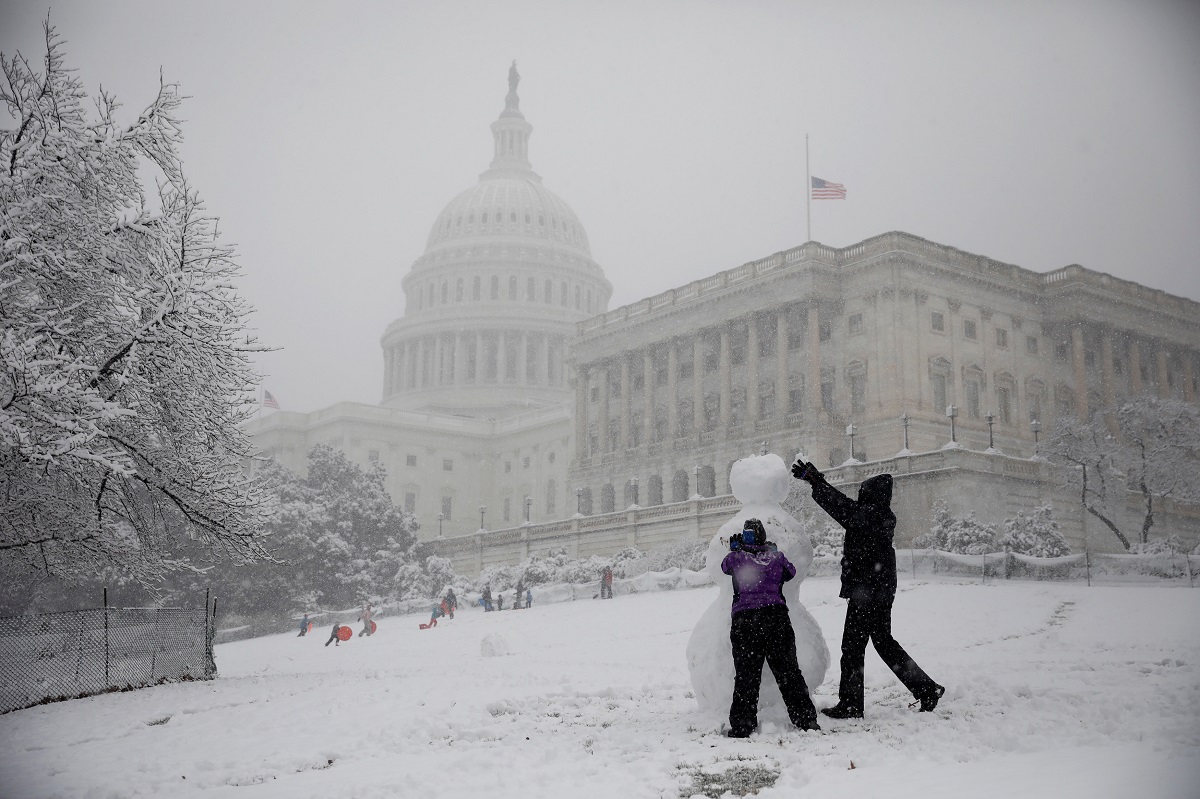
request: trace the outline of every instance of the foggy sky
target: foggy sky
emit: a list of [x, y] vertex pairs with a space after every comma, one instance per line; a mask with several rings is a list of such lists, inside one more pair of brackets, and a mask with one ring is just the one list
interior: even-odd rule
[[[129, 120], [153, 98], [160, 74], [183, 87], [186, 172], [241, 255], [243, 293], [258, 310], [252, 321], [263, 342], [282, 349], [261, 359], [265, 385], [287, 410], [313, 410], [340, 400], [378, 402], [383, 384], [379, 336], [404, 307], [400, 285], [444, 205], [485, 171], [492, 156], [490, 124], [503, 108], [509, 62], [519, 62], [521, 109], [534, 128], [529, 157], [547, 186], [576, 210], [621, 305], [805, 242], [805, 133], [810, 134], [811, 174], [848, 186], [848, 200], [812, 203], [812, 238], [837, 248], [894, 229], [1042, 272], [1072, 263], [1200, 300], [1196, 231], [1200, 220], [1200, 6], [1190, 2], [650, 2], [205, 3], [55, 2], [50, 19], [67, 42], [67, 60], [94, 95], [101, 85], [122, 100]], [[40, 23], [48, 3], [0, 7], [0, 50], [41, 59]]]

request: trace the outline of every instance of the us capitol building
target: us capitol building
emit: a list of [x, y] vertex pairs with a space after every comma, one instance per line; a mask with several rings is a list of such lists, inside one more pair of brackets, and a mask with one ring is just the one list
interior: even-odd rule
[[[295, 471], [303, 471], [308, 449], [329, 442], [357, 462], [385, 464], [393, 500], [421, 517], [421, 535], [465, 572], [562, 546], [577, 555], [610, 553], [626, 545], [647, 548], [687, 535], [706, 537], [733, 511], [727, 480], [731, 463], [747, 454], [773, 450], [789, 461], [801, 450], [837, 483], [852, 484], [884, 470], [897, 476], [898, 547], [927, 530], [935, 498], [990, 523], [1049, 502], [1073, 548], [1115, 549], [1118, 542], [1084, 514], [1051, 465], [1034, 456], [1037, 438], [1063, 416], [1085, 417], [1144, 392], [1196, 402], [1200, 381], [1200, 303], [1072, 265], [1042, 274], [895, 231], [840, 249], [809, 242], [610, 311], [611, 286], [590, 252], [586, 231], [569, 205], [542, 185], [527, 156], [531, 127], [520, 111], [514, 65], [503, 112], [493, 124], [494, 158], [476, 185], [455, 196], [435, 219], [424, 251], [403, 281], [405, 312], [383, 332], [381, 404], [340, 403], [311, 413], [276, 412], [254, 421], [248, 429], [261, 449]], [[1172, 531], [1200, 536], [1200, 508], [1166, 505]]]

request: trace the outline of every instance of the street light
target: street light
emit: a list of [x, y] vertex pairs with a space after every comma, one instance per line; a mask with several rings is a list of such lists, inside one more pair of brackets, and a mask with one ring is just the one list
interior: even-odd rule
[[854, 444], [854, 440], [857, 430], [856, 426], [852, 423], [846, 426], [846, 433], [850, 441], [850, 459], [855, 460]]
[[694, 465], [694, 480], [695, 496], [701, 496], [700, 491], [700, 485], [699, 483], [701, 467], [700, 465]]
[[900, 419], [903, 427], [904, 445], [904, 450], [909, 451], [909, 435], [908, 437], [909, 420], [906, 411], [902, 411]]
[[994, 421], [994, 415], [989, 411], [985, 416], [989, 429], [989, 450], [994, 449], [993, 427]]
[[1041, 429], [1041, 424], [1037, 419], [1033, 419], [1030, 424], [1035, 440], [1035, 457], [1038, 453], [1039, 434]]
[[525, 515], [525, 520], [526, 524], [530, 523], [530, 510], [532, 503], [532, 498], [527, 495], [524, 497]]
[[583, 487], [577, 487], [575, 491], [577, 498], [577, 515], [582, 516], [582, 503]]
[[769, 442], [765, 440], [761, 442], [761, 454], [764, 455], [768, 454], [769, 448]]
[[632, 505], [638, 505], [638, 479], [636, 476], [630, 478]]
[[442, 529], [443, 521], [445, 517], [444, 513], [439, 513], [437, 517], [439, 524], [439, 534], [438, 532], [439, 537], [442, 537]]
[[485, 529], [484, 518], [485, 513], [486, 509], [486, 505], [479, 505], [480, 519], [480, 528], [481, 530]]
[[957, 407], [953, 405], [948, 405], [946, 408], [946, 416], [950, 419], [951, 427], [951, 443], [957, 443], [956, 441], [955, 418], [957, 417], [958, 411]]

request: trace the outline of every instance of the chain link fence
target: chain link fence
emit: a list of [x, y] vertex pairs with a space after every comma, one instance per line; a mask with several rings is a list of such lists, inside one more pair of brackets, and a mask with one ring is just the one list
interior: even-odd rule
[[37, 615], [0, 618], [0, 714], [51, 701], [55, 701], [182, 680], [208, 680], [217, 676], [213, 650], [215, 602], [212, 613], [206, 608], [102, 608]]

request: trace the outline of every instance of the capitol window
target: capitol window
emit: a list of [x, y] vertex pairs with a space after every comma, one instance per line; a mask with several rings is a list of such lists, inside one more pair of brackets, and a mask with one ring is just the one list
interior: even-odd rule
[[860, 313], [849, 315], [848, 320], [849, 333], [854, 334], [863, 333], [863, 315]]
[[517, 221], [517, 216], [515, 212], [511, 212], [510, 215], [510, 222], [512, 223], [516, 223]]
[[976, 338], [976, 322], [973, 320], [964, 320], [964, 337], [972, 340]]
[[539, 226], [545, 227], [545, 219], [543, 215], [539, 215]]
[[931, 312], [931, 329], [936, 332], [944, 332], [945, 327], [944, 322], [944, 315], [940, 312]]

